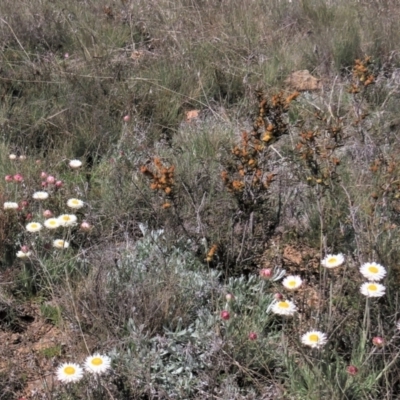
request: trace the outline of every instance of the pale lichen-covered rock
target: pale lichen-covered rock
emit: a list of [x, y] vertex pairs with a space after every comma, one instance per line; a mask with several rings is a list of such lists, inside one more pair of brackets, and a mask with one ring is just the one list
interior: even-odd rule
[[284, 82], [293, 89], [299, 91], [311, 91], [318, 90], [322, 89], [322, 84], [320, 80], [312, 76], [308, 70], [300, 70], [292, 73]]

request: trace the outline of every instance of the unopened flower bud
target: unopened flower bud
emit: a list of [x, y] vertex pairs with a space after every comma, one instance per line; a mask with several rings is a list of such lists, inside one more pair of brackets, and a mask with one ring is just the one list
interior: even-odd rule
[[29, 202], [25, 200], [23, 200], [22, 202], [21, 200], [20, 207], [22, 208], [26, 208], [29, 204]]
[[227, 293], [225, 297], [227, 302], [229, 302], [233, 300], [234, 300], [234, 295], [230, 293]]
[[283, 296], [284, 297], [281, 293], [275, 293], [274, 295], [274, 299], [277, 301], [279, 301], [283, 300]]
[[253, 341], [257, 340], [258, 336], [257, 333], [253, 332], [250, 332], [248, 336], [249, 340]]
[[259, 273], [260, 277], [264, 279], [270, 279], [272, 276], [272, 270], [268, 268], [264, 268], [266, 269], [261, 269]]
[[46, 211], [43, 211], [43, 216], [46, 218], [51, 218], [53, 215], [52, 211], [48, 210], [44, 210]]
[[57, 188], [61, 188], [63, 186], [63, 182], [60, 180], [59, 180], [55, 182], [55, 185]]
[[356, 366], [352, 365], [351, 365], [347, 367], [346, 370], [349, 374], [354, 376], [355, 375], [358, 373], [358, 368]]
[[47, 183], [52, 184], [54, 184], [56, 180], [54, 176], [49, 175], [46, 179]]
[[21, 245], [21, 250], [23, 253], [27, 253], [29, 251], [29, 247], [25, 245], [23, 245], [22, 247]]
[[377, 336], [372, 339], [372, 342], [375, 346], [380, 347], [384, 346], [385, 342], [385, 340], [381, 337]]
[[46, 179], [48, 175], [47, 174], [46, 172], [42, 171], [40, 175], [41, 179]]
[[23, 181], [23, 177], [22, 175], [18, 173], [19, 174], [15, 174], [13, 178], [15, 182], [18, 182], [19, 183]]
[[80, 226], [80, 229], [85, 232], [89, 232], [90, 231], [92, 227], [87, 221], [83, 221]]
[[13, 182], [14, 179], [12, 175], [6, 175], [5, 178], [6, 182]]
[[228, 311], [226, 310], [222, 310], [224, 311], [221, 311], [220, 315], [223, 320], [228, 320], [230, 319], [230, 315]]

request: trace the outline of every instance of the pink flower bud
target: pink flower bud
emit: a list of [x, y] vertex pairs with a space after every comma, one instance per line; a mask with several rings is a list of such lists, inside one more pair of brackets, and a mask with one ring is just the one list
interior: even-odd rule
[[52, 211], [48, 210], [44, 210], [46, 211], [43, 211], [43, 216], [46, 218], [51, 218], [53, 215]]
[[275, 293], [274, 295], [274, 299], [277, 301], [279, 301], [283, 300], [284, 296], [280, 293]]
[[129, 115], [125, 115], [123, 118], [123, 121], [127, 123], [128, 122], [130, 121], [130, 116]]
[[49, 175], [46, 180], [48, 184], [49, 183], [50, 184], [54, 184], [56, 180], [54, 176]]
[[26, 155], [20, 155], [19, 158], [20, 161], [22, 161], [26, 160], [27, 156], [26, 158]]
[[41, 163], [41, 160], [37, 160], [34, 162], [38, 165], [42, 164]]
[[41, 184], [42, 188], [46, 188], [48, 185], [49, 184], [45, 181], [42, 181]]
[[372, 342], [375, 346], [380, 347], [384, 346], [385, 342], [385, 340], [381, 337], [377, 336], [372, 339]]
[[32, 220], [32, 215], [33, 214], [29, 213], [25, 216], [26, 221]]
[[249, 340], [253, 341], [257, 340], [258, 336], [257, 333], [253, 332], [250, 332], [248, 336]]
[[43, 171], [42, 171], [40, 175], [41, 179], [46, 179], [47, 177], [47, 173]]
[[59, 180], [55, 182], [55, 185], [57, 188], [61, 188], [63, 186], [63, 182], [60, 180]]
[[64, 56], [65, 59], [68, 59], [69, 57], [69, 53], [65, 53]]
[[352, 365], [351, 365], [347, 367], [346, 370], [349, 374], [354, 376], [355, 375], [358, 373], [358, 368], [356, 366]]
[[6, 175], [5, 178], [6, 182], [13, 182], [14, 179], [12, 175]]
[[233, 300], [235, 299], [233, 298], [235, 298], [233, 294], [229, 293], [227, 293], [225, 297], [227, 302], [229, 302]]
[[19, 183], [23, 181], [23, 177], [22, 175], [18, 173], [19, 174], [15, 174], [13, 178], [15, 182], [18, 182]]
[[223, 320], [228, 320], [230, 319], [230, 315], [228, 311], [226, 310], [222, 310], [224, 311], [221, 311], [220, 315]]
[[21, 209], [26, 208], [29, 204], [29, 202], [25, 200], [21, 201], [20, 205]]
[[80, 226], [80, 229], [85, 232], [86, 232], [90, 231], [92, 227], [87, 221], [83, 221]]
[[272, 270], [268, 268], [264, 268], [266, 269], [261, 269], [259, 273], [260, 277], [264, 279], [270, 279], [272, 276]]
[[22, 247], [21, 245], [21, 250], [23, 253], [27, 253], [29, 251], [29, 247], [25, 245], [23, 245]]

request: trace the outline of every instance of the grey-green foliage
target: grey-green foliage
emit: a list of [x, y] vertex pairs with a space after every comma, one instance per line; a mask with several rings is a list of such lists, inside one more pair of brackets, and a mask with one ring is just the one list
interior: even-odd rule
[[132, 318], [136, 324], [143, 325], [145, 330], [152, 334], [159, 333], [165, 328], [175, 330], [180, 322], [187, 326], [196, 319], [199, 308], [213, 309], [212, 301], [213, 295], [219, 286], [218, 281], [219, 274], [215, 271], [206, 269], [190, 250], [191, 242], [185, 240], [180, 243], [169, 244], [162, 230], [150, 231], [144, 225], [140, 225], [143, 235], [131, 250], [127, 250], [121, 257], [116, 268], [110, 269], [107, 278], [107, 284], [109, 288], [109, 300], [112, 304], [113, 312], [118, 314], [121, 319]]
[[219, 273], [214, 270], [207, 270], [189, 249], [191, 242], [187, 241], [172, 246], [168, 245], [165, 235], [163, 230], [150, 231], [144, 224], [139, 224], [143, 237], [137, 241], [133, 250], [125, 253], [119, 262], [118, 269], [110, 272], [109, 279], [115, 283], [127, 286], [138, 285], [145, 281], [152, 281], [160, 284], [165, 283], [166, 273], [170, 276], [174, 276], [175, 283], [179, 283], [180, 289], [190, 296], [199, 296], [202, 298], [209, 298], [213, 289], [218, 286], [218, 281]]
[[[139, 225], [144, 237], [135, 244], [134, 250], [126, 253], [120, 263], [116, 272], [110, 273], [109, 284], [124, 288], [125, 293], [139, 291], [144, 286], [150, 287], [152, 295], [159, 298], [155, 303], [164, 301], [161, 293], [169, 292], [171, 283], [174, 282], [172, 298], [178, 309], [184, 308], [185, 313], [180, 315], [172, 305], [170, 312], [176, 324], [169, 323], [167, 318], [161, 331], [154, 332], [134, 314], [126, 323], [126, 331], [124, 341], [112, 351], [112, 355], [117, 361], [117, 371], [123, 378], [131, 393], [136, 397], [147, 394], [162, 398], [198, 398], [217, 384], [223, 397], [236, 393], [235, 398], [255, 398], [255, 389], [251, 385], [244, 387], [236, 379], [236, 373], [231, 372], [229, 395], [225, 384], [226, 367], [234, 360], [251, 368], [262, 369], [264, 365], [271, 365], [273, 351], [267, 346], [260, 353], [260, 347], [247, 339], [249, 329], [259, 332], [260, 335], [273, 316], [265, 312], [272, 301], [272, 296], [267, 293], [269, 283], [261, 280], [258, 276], [232, 278], [226, 285], [218, 281], [219, 276], [217, 272], [208, 269], [198, 261], [190, 250], [190, 241], [183, 244], [168, 245], [163, 230], [151, 231], [143, 225]], [[219, 313], [224, 307], [231, 311], [231, 319], [226, 321], [221, 320]], [[224, 295], [229, 292], [234, 293], [235, 301], [226, 306]], [[271, 332], [264, 341], [273, 340]], [[234, 372], [238, 364], [233, 362], [232, 366]], [[134, 302], [134, 307], [139, 308], [138, 304]], [[146, 299], [150, 303], [154, 300]]]
[[137, 326], [131, 318], [127, 324], [130, 340], [128, 348], [122, 349], [115, 349], [111, 355], [118, 360], [119, 372], [123, 375], [128, 374], [127, 379], [132, 387], [133, 384], [140, 393], [148, 392], [167, 395], [168, 398], [189, 398], [204, 385], [203, 379], [204, 371], [211, 369], [213, 356], [217, 353], [222, 345], [222, 339], [217, 337], [213, 328], [216, 323], [216, 318], [206, 309], [201, 309], [195, 322], [184, 328], [180, 320], [174, 331], [165, 330], [164, 335], [157, 335], [151, 338], [143, 332], [142, 328]]

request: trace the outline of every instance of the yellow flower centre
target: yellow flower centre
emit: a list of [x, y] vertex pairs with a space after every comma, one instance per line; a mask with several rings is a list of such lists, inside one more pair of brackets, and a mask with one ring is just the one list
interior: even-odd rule
[[285, 309], [289, 308], [289, 303], [285, 301], [281, 301], [283, 302], [279, 302], [278, 304], [280, 308], [284, 308]]
[[293, 287], [297, 286], [296, 285], [296, 283], [293, 279], [293, 281], [289, 281], [288, 284], [288, 286]]
[[64, 216], [61, 218], [65, 221], [69, 221], [70, 219], [70, 217], [68, 216]]
[[64, 373], [67, 375], [74, 375], [76, 371], [74, 367], [70, 366], [68, 366], [64, 368]]
[[98, 366], [102, 365], [103, 364], [103, 360], [101, 358], [97, 357], [95, 358], [93, 358], [91, 362], [93, 365]]
[[313, 334], [309, 335], [309, 340], [314, 343], [317, 343], [319, 340], [319, 336], [316, 334]]
[[375, 266], [370, 266], [368, 269], [369, 272], [375, 274], [379, 272], [379, 269]]
[[34, 223], [32, 223], [31, 226], [32, 229], [34, 229], [38, 228], [38, 225]]
[[377, 286], [375, 284], [371, 284], [369, 285], [368, 286], [368, 290], [371, 291], [377, 291]]
[[53, 225], [57, 225], [57, 221], [53, 220], [52, 220], [48, 222], [48, 224]]
[[79, 204], [79, 201], [77, 199], [73, 199], [72, 202], [72, 204], [77, 205]]
[[329, 263], [327, 264], [333, 264], [337, 263], [337, 258], [335, 257], [331, 257], [333, 258], [329, 258], [327, 262]]

